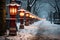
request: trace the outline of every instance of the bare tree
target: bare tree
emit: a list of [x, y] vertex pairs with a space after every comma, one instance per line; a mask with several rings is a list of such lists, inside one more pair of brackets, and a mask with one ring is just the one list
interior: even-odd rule
[[[52, 17], [53, 14], [53, 19], [54, 19], [54, 21], [56, 21], [54, 22], [55, 23], [55, 22], [58, 23], [60, 19], [60, 14], [59, 13], [60, 13], [60, 10], [58, 5], [58, 2], [59, 0], [54, 0], [55, 4], [53, 6], [52, 3], [48, 1], [49, 4], [55, 9], [55, 13], [52, 14], [50, 14], [51, 16], [50, 18]], [[55, 5], [55, 6], [54, 6]]]
[[37, 0], [27, 0], [27, 10], [31, 12], [31, 8], [35, 3]]

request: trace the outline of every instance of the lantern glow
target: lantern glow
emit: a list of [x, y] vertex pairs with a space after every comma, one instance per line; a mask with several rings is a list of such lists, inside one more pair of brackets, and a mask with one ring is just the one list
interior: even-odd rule
[[37, 18], [34, 16], [32, 16], [32, 18]]
[[26, 13], [26, 17], [29, 17], [29, 13]]
[[17, 10], [21, 13], [19, 13], [20, 16], [24, 16], [25, 14], [25, 10], [23, 9]]
[[20, 12], [20, 16], [24, 16], [24, 12]]
[[25, 10], [23, 9], [19, 9], [21, 10], [17, 10], [19, 11], [20, 21], [20, 29], [24, 29], [24, 24], [23, 26], [24, 20]]
[[29, 17], [30, 15], [28, 11], [25, 11], [25, 18], [26, 16], [25, 21], [25, 26], [29, 26], [29, 20], [30, 18]]
[[17, 13], [17, 8], [18, 10], [17, 6], [11, 6], [9, 7], [10, 13], [10, 15], [16, 15]]
[[17, 27], [15, 21], [16, 23], [16, 17], [18, 10], [18, 9], [20, 5], [16, 3], [15, 4], [15, 0], [11, 0], [11, 2], [12, 3], [5, 5], [9, 7], [9, 9], [8, 7], [10, 16], [9, 21], [9, 35], [12, 36], [16, 36], [17, 35], [16, 31], [17, 33]]
[[25, 11], [25, 16], [27, 17], [31, 16], [30, 15], [28, 11]]
[[32, 15], [30, 14], [31, 19], [32, 17]]

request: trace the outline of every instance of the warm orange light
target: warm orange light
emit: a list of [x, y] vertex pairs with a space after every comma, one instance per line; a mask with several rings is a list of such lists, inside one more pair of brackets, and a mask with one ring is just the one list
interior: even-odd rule
[[29, 16], [32, 18], [34, 18], [34, 16], [32, 15]]
[[34, 16], [31, 17], [34, 18]]
[[29, 17], [29, 13], [26, 13], [26, 17]]
[[16, 15], [17, 13], [17, 9], [19, 9], [15, 6], [11, 6], [9, 7], [10, 13], [10, 15]]
[[35, 16], [32, 16], [32, 18], [35, 18]]
[[20, 14], [20, 16], [24, 16], [24, 12], [20, 12], [19, 16]]
[[33, 18], [36, 18], [36, 16], [33, 16]]
[[32, 18], [32, 15], [29, 16]]

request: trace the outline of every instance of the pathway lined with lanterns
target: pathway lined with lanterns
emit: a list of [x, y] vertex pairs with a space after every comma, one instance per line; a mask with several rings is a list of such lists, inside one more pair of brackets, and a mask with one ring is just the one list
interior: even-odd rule
[[[39, 21], [35, 22], [32, 24], [28, 26], [24, 26], [24, 29], [19, 29], [19, 27], [20, 23], [17, 23], [18, 30], [17, 35], [18, 36], [11, 36], [7, 37], [8, 39], [13, 40], [51, 40], [49, 39], [54, 40], [60, 40], [59, 35], [57, 33], [58, 33], [59, 33], [60, 32], [56, 29], [60, 28], [60, 25], [51, 24], [49, 21], [45, 21], [43, 20], [44, 21]], [[44, 33], [47, 32], [47, 34]], [[56, 34], [55, 33], [56, 32], [57, 32]], [[53, 30], [53, 31], [52, 32], [52, 30]], [[55, 31], [54, 32], [54, 30], [55, 30]], [[49, 34], [49, 35], [48, 36], [48, 34]], [[52, 34], [53, 34], [53, 35], [52, 36]]]
[[[50, 40], [50, 39], [53, 39], [54, 40], [54, 35], [53, 35], [53, 38], [50, 38], [48, 36], [46, 36], [47, 34], [45, 34], [43, 32], [48, 30], [45, 30], [47, 28], [49, 29], [49, 32], [51, 29], [48, 28], [51, 26], [51, 24], [49, 24], [50, 26], [47, 25], [47, 26], [42, 24], [44, 24], [44, 20], [46, 20], [45, 18], [40, 18], [37, 16], [29, 12], [29, 14], [31, 14], [31, 16], [30, 16], [33, 20], [30, 20], [30, 22], [32, 22], [31, 24], [28, 25], [27, 27], [25, 24], [23, 24], [24, 25], [24, 28], [21, 29], [19, 29], [19, 27], [22, 27], [20, 26], [21, 23], [20, 22], [15, 24], [17, 24], [17, 28], [18, 28], [17, 35], [16, 36], [9, 36], [9, 37], [6, 37], [7, 39], [10, 39], [10, 40], [44, 40], [44, 39]], [[16, 20], [16, 18], [6, 18], [7, 20]], [[38, 21], [38, 20], [42, 20], [42, 21]], [[34, 22], [32, 22], [34, 20]], [[47, 22], [48, 24], [49, 22]], [[39, 38], [40, 36], [41, 38]], [[21, 18], [18, 18], [21, 19]], [[37, 20], [35, 21], [35, 20]], [[54, 28], [56, 28], [54, 27]], [[44, 34], [42, 35], [42, 34]], [[28, 15], [27, 15], [28, 16]], [[20, 21], [21, 21], [21, 20]], [[25, 23], [25, 22], [24, 22]], [[45, 23], [46, 24], [46, 23]], [[12, 26], [12, 25], [11, 25]], [[55, 29], [54, 29], [55, 30]], [[49, 34], [49, 33], [48, 33]], [[50, 35], [49, 35], [50, 36]], [[52, 37], [52, 36], [51, 36]], [[56, 36], [55, 36], [56, 37]], [[59, 38], [58, 39], [59, 39]]]
[[[45, 21], [44, 20], [47, 20], [45, 18], [40, 18], [39, 17], [29, 12], [29, 11], [27, 11], [21, 8], [20, 10], [18, 9], [19, 8], [19, 6], [22, 6], [16, 3], [15, 3], [15, 0], [12, 0], [12, 2], [10, 4], [7, 5], [9, 8], [8, 9], [9, 9], [10, 18], [6, 18], [6, 20], [10, 20], [10, 24], [9, 25], [11, 25], [9, 26], [9, 31], [7, 32], [7, 35], [10, 35], [8, 37], [5, 37], [5, 40], [49, 40], [51, 39], [54, 40], [54, 38], [58, 38], [59, 39], [59, 37], [55, 36], [56, 35], [50, 36], [50, 35], [47, 35], [52, 32], [52, 34], [55, 34], [53, 32], [55, 32], [55, 31], [52, 30], [56, 30], [56, 32], [59, 27], [58, 28], [53, 26], [52, 24], [50, 24], [49, 22]], [[20, 22], [19, 23], [16, 23], [17, 18], [16, 18], [17, 12], [20, 17], [19, 17]], [[18, 31], [16, 30], [16, 27], [18, 28]], [[46, 25], [46, 24], [49, 23], [49, 25]], [[40, 21], [40, 20], [43, 20], [43, 21]], [[45, 33], [47, 33], [46, 35]], [[14, 35], [13, 37], [12, 35]], [[50, 38], [48, 36], [50, 36]], [[51, 37], [53, 37], [52, 39]], [[57, 34], [59, 31], [58, 31]], [[17, 35], [16, 35], [17, 32]], [[24, 18], [26, 18], [24, 19]], [[26, 20], [24, 21], [24, 20]], [[18, 25], [16, 26], [16, 25]], [[50, 27], [50, 26], [52, 26]], [[39, 20], [39, 21], [38, 20]], [[47, 23], [46, 22], [47, 22]], [[52, 28], [53, 28], [53, 29]], [[1, 39], [2, 40], [2, 39]]]
[[[60, 38], [58, 37], [60, 37], [58, 33], [60, 32], [60, 30], [59, 32], [60, 29], [59, 30], [60, 27], [60, 25], [52, 24], [48, 21], [44, 21], [43, 19], [43, 21], [39, 21], [35, 22], [32, 24], [28, 26], [24, 26], [24, 29], [19, 29], [19, 27], [20, 23], [16, 23], [18, 28], [17, 35], [15, 36], [10, 36], [6, 37], [7, 39], [12, 40], [60, 40]], [[58, 29], [59, 29], [58, 31], [57, 29]], [[2, 39], [4, 40], [4, 38]], [[0, 39], [1, 39], [1, 38], [0, 37]]]

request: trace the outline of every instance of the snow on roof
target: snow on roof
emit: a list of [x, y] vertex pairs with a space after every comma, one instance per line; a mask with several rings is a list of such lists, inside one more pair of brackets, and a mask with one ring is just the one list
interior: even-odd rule
[[27, 11], [25, 9], [21, 8], [21, 9], [17, 11]]
[[9, 6], [9, 5], [13, 6], [17, 5], [15, 6], [22, 6], [16, 3], [10, 3], [12, 4], [8, 4], [5, 6]]

